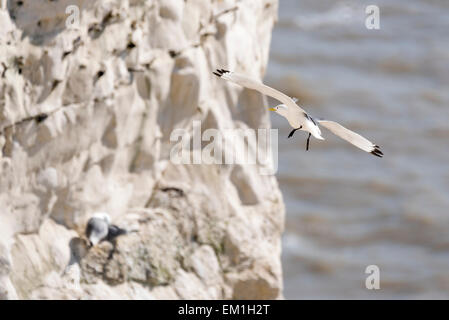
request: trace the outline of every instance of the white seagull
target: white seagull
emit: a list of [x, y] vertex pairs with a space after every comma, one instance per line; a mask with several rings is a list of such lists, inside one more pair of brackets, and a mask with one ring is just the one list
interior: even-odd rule
[[105, 240], [112, 242], [116, 237], [127, 233], [127, 230], [121, 228], [115, 225], [111, 224], [111, 220], [109, 214], [102, 212], [96, 212], [88, 221], [86, 227], [85, 234], [89, 241], [90, 246], [94, 246], [98, 243]]
[[310, 116], [300, 107], [296, 103], [298, 99], [291, 98], [283, 93], [266, 85], [259, 81], [237, 73], [222, 69], [217, 69], [213, 74], [221, 78], [235, 83], [247, 88], [252, 89], [271, 97], [281, 102], [281, 104], [269, 109], [286, 118], [290, 125], [293, 129], [288, 136], [288, 138], [292, 137], [296, 130], [301, 130], [309, 133], [305, 150], [309, 150], [309, 141], [311, 135], [320, 140], [324, 140], [318, 125], [319, 124], [326, 128], [336, 135], [361, 149], [381, 158], [384, 154], [380, 151], [379, 146], [374, 144], [370, 141], [358, 134], [333, 121], [321, 119], [315, 119]]

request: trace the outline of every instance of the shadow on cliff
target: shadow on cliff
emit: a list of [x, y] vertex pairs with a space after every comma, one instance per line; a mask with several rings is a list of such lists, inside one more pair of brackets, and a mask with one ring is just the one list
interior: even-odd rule
[[7, 9], [10, 16], [16, 27], [23, 31], [22, 38], [29, 37], [31, 43], [35, 45], [44, 45], [50, 42], [52, 39], [66, 28], [66, 22], [72, 13], [66, 14], [67, 7], [72, 6], [78, 7], [80, 13], [88, 5], [95, 3], [95, 1], [77, 0], [57, 0], [53, 1], [43, 0], [7, 0]]
[[86, 240], [79, 237], [74, 237], [70, 240], [69, 244], [70, 252], [70, 259], [68, 263], [67, 267], [69, 267], [74, 264], [80, 264], [81, 260], [87, 255], [89, 248], [88, 244]]

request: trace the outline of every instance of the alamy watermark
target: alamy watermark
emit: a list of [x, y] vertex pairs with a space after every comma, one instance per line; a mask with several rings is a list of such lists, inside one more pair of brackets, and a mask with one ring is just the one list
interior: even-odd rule
[[371, 290], [376, 289], [376, 290], [380, 289], [380, 270], [378, 266], [376, 265], [370, 265], [366, 267], [365, 272], [365, 273], [370, 275], [365, 279], [365, 285], [367, 289]]
[[68, 7], [67, 5], [65, 12], [68, 16], [66, 20], [66, 27], [69, 28], [78, 28], [80, 24], [80, 10], [78, 6], [74, 5], [69, 5]]
[[214, 128], [210, 128], [202, 131], [200, 120], [193, 120], [191, 130], [179, 128], [172, 131], [170, 138], [170, 143], [175, 143], [170, 150], [170, 160], [175, 164], [238, 164], [257, 165], [260, 175], [271, 175], [276, 173], [278, 168], [278, 129], [263, 128], [255, 129], [248, 128], [226, 129], [219, 130]]
[[366, 7], [365, 12], [367, 16], [366, 15], [365, 24], [366, 28], [370, 30], [379, 30], [380, 28], [380, 10], [378, 6], [376, 5], [370, 5]]

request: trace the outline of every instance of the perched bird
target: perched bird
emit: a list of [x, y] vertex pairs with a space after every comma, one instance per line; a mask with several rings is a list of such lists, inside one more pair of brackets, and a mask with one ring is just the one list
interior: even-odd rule
[[247, 88], [258, 91], [283, 103], [269, 109], [286, 118], [290, 125], [293, 129], [288, 136], [289, 139], [298, 130], [308, 132], [306, 150], [309, 150], [309, 142], [311, 135], [320, 140], [324, 140], [318, 124], [326, 128], [336, 135], [361, 149], [378, 157], [384, 156], [379, 147], [360, 135], [352, 131], [333, 121], [313, 118], [300, 107], [296, 104], [297, 99], [291, 98], [283, 93], [266, 85], [259, 81], [237, 73], [222, 69], [217, 69], [213, 74], [221, 78], [235, 83]]
[[103, 212], [98, 212], [93, 215], [88, 221], [85, 232], [86, 236], [89, 241], [91, 246], [93, 246], [100, 242], [105, 240], [110, 241], [114, 240], [116, 237], [127, 233], [127, 230], [121, 228], [115, 225], [112, 225], [108, 214]]

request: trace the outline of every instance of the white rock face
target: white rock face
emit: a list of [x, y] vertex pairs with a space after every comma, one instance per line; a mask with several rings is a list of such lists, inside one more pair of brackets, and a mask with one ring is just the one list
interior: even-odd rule
[[[259, 175], [258, 165], [176, 165], [169, 161], [171, 132], [177, 128], [192, 130], [192, 120], [200, 120], [202, 129], [270, 128], [266, 102], [261, 95], [224, 82], [211, 75], [214, 68], [229, 68], [262, 78], [266, 67], [272, 27], [277, 17], [277, 0], [249, 1], [172, 0], [168, 1], [111, 0], [91, 1], [2, 0], [0, 7], [0, 298], [13, 299], [265, 299], [282, 297], [282, 276], [280, 260], [280, 238], [284, 224], [284, 204], [274, 176]], [[95, 211], [108, 211], [114, 223], [133, 231], [118, 238], [115, 245], [105, 241], [89, 250], [82, 236], [87, 219]], [[80, 8], [79, 24], [66, 26], [68, 4], [75, 4]]]

